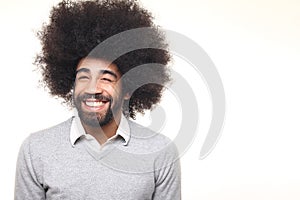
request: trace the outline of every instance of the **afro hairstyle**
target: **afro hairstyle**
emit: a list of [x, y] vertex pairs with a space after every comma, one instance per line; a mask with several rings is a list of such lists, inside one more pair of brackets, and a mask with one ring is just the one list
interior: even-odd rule
[[[118, 68], [121, 74], [123, 75], [132, 69], [138, 66], [149, 63], [157, 63], [162, 67], [152, 69], [150, 64], [147, 70], [138, 73], [139, 79], [149, 79], [153, 81], [141, 86], [137, 86], [134, 79], [123, 79], [123, 89], [131, 95], [130, 99], [124, 101], [123, 112], [127, 117], [135, 118], [137, 112], [144, 113], [144, 110], [151, 109], [160, 101], [164, 87], [167, 83], [171, 80], [169, 70], [167, 65], [171, 58], [169, 51], [165, 49], [168, 47], [163, 34], [153, 22], [152, 14], [143, 8], [135, 0], [100, 0], [78, 1], [64, 0], [52, 8], [49, 23], [44, 25], [38, 33], [38, 37], [41, 41], [42, 49], [40, 53], [36, 56], [35, 64], [42, 75], [42, 83], [52, 96], [62, 98], [64, 103], [69, 105], [73, 105], [72, 98], [72, 91], [74, 84], [76, 73], [76, 68], [80, 60], [88, 56], [91, 51], [100, 43], [117, 34], [126, 31], [138, 28], [149, 27], [155, 31], [155, 37], [152, 37], [150, 42], [155, 43], [157, 48], [147, 48], [130, 51], [114, 60], [111, 60]], [[140, 38], [144, 40], [146, 36], [141, 35]], [[155, 80], [159, 80], [160, 84], [156, 84]]]

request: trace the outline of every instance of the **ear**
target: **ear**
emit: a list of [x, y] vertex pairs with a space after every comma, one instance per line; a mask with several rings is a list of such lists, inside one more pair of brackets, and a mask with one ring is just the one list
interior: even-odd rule
[[126, 93], [123, 98], [125, 100], [129, 100], [131, 96], [129, 93]]

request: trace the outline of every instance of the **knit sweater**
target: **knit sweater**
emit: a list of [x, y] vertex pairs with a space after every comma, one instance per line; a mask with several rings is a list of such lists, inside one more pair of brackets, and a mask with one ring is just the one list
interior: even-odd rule
[[177, 151], [174, 144], [167, 138], [133, 122], [129, 121], [130, 132], [131, 136], [128, 145], [123, 145], [124, 141], [120, 138], [111, 143], [105, 144], [101, 151], [96, 151], [89, 146], [84, 139], [79, 141], [73, 147], [70, 141], [70, 129], [72, 122], [72, 118], [64, 122], [48, 129], [31, 134], [23, 143], [20, 150], [17, 163], [15, 190], [15, 200], [56, 200], [60, 199], [69, 200], [158, 200], [177, 200], [181, 199], [180, 181], [180, 166]]

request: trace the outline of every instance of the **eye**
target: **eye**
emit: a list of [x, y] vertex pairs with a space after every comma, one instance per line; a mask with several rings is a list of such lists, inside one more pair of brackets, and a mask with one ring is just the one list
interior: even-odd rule
[[81, 80], [88, 80], [90, 78], [87, 76], [80, 76], [76, 79]]
[[104, 83], [111, 83], [116, 81], [116, 78], [112, 75], [108, 73], [104, 73], [106, 74], [102, 74], [100, 78], [100, 82], [101, 81]]
[[101, 81], [108, 82], [112, 82], [114, 81], [108, 78], [101, 78]]

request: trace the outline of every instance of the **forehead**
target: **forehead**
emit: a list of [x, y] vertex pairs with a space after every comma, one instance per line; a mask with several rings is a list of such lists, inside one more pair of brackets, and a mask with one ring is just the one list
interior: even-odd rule
[[82, 59], [81, 59], [77, 66], [76, 70], [78, 71], [80, 69], [84, 68], [89, 69], [90, 73], [99, 73], [99, 71], [106, 70], [111, 71], [120, 76], [120, 73], [118, 67], [114, 64], [104, 60], [95, 58], [84, 58]]

